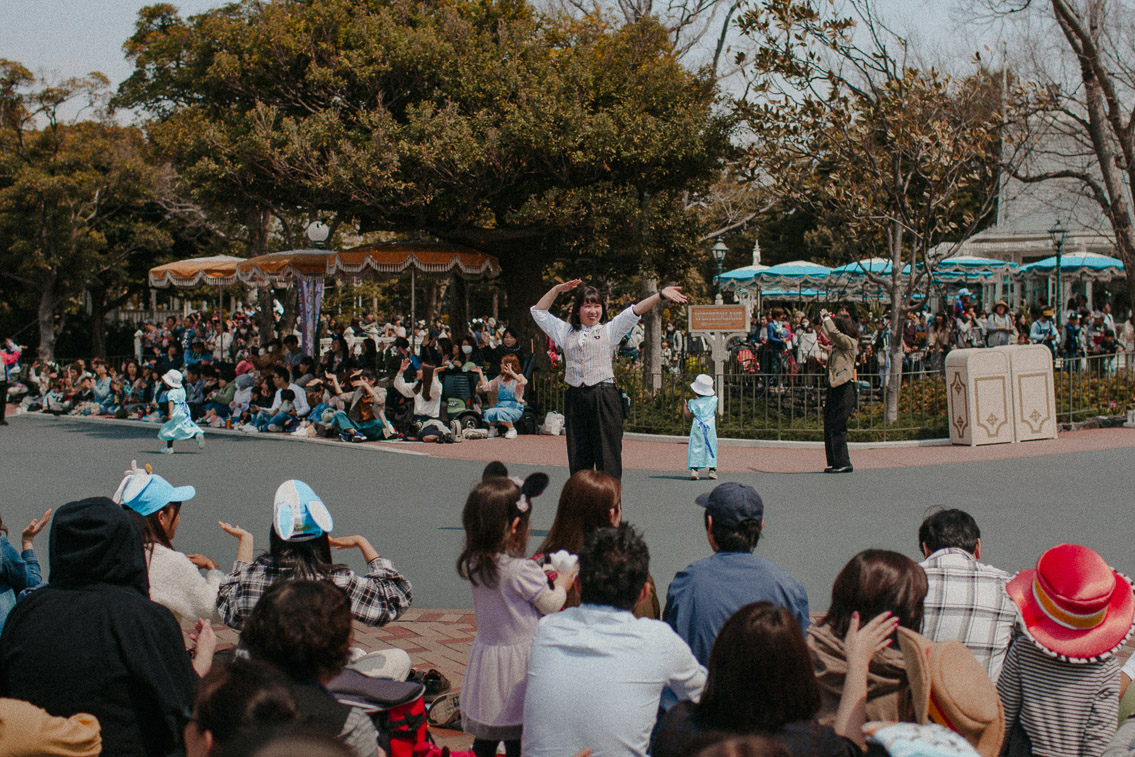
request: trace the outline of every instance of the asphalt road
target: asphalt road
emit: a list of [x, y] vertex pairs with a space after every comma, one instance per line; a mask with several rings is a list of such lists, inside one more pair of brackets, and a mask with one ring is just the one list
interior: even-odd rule
[[[247, 436], [210, 436], [204, 452], [184, 441], [173, 456], [158, 455], [157, 429], [61, 418], [19, 416], [0, 429], [0, 514], [13, 542], [31, 517], [77, 498], [112, 494], [131, 459], [150, 464], [175, 485], [196, 485], [198, 496], [184, 507], [175, 545], [180, 551], [205, 553], [228, 568], [237, 544], [216, 526], [217, 519], [238, 523], [254, 533], [259, 548], [266, 547], [274, 490], [284, 479], [299, 478], [309, 483], [330, 507], [337, 536], [361, 532], [413, 582], [416, 608], [469, 608], [469, 589], [456, 574], [455, 565], [463, 534], [459, 518], [466, 494], [479, 478], [484, 463], [382, 451], [357, 445], [304, 443]], [[721, 476], [753, 485], [766, 501], [766, 528], [758, 552], [784, 565], [805, 584], [814, 610], [827, 608], [833, 577], [854, 553], [868, 547], [890, 548], [917, 558], [917, 526], [932, 505], [958, 506], [973, 513], [983, 531], [984, 561], [1011, 571], [1031, 567], [1043, 549], [1064, 541], [1090, 545], [1120, 571], [1135, 576], [1135, 550], [1130, 548], [1135, 472], [1130, 448], [1033, 458], [865, 471], [839, 477], [813, 473], [815, 453], [804, 453], [800, 473]], [[694, 496], [713, 487], [711, 481], [690, 482], [672, 471], [626, 470], [624, 475], [623, 516], [643, 530], [652, 553], [652, 570], [662, 594], [676, 571], [709, 553]], [[532, 550], [551, 522], [567, 468], [541, 466], [553, 479], [548, 491], [534, 506]], [[48, 537], [37, 538], [37, 549], [46, 571]], [[364, 566], [356, 550], [343, 559], [357, 570]], [[428, 450], [428, 445], [405, 445], [408, 451]], [[522, 476], [536, 467], [512, 466]]]

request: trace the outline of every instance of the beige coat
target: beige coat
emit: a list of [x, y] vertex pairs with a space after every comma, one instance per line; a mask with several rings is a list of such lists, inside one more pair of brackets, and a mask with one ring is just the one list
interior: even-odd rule
[[[896, 645], [878, 651], [868, 666], [868, 692], [865, 706], [867, 720], [916, 722], [911, 691], [906, 673], [904, 656]], [[833, 725], [843, 689], [847, 666], [843, 640], [835, 635], [828, 626], [813, 624], [807, 629], [806, 640], [812, 660], [814, 673], [821, 692], [822, 705], [817, 718], [820, 724]]]
[[857, 340], [840, 332], [830, 316], [822, 321], [822, 331], [832, 344], [832, 350], [828, 360], [829, 385], [833, 387], [839, 386], [855, 378], [855, 369], [858, 346]]

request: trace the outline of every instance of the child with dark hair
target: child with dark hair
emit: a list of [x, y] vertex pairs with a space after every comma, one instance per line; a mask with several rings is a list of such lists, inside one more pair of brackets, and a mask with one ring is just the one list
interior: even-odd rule
[[296, 723], [299, 718], [298, 708], [289, 690], [287, 680], [282, 673], [267, 663], [237, 657], [228, 665], [213, 668], [201, 681], [191, 713], [192, 718], [185, 728], [184, 737], [187, 757], [205, 757], [220, 753], [234, 740], [261, 730]]
[[508, 757], [519, 757], [525, 684], [530, 644], [540, 617], [561, 610], [576, 572], [558, 574], [551, 587], [540, 565], [525, 558], [533, 498], [542, 493], [548, 482], [548, 476], [537, 472], [518, 486], [511, 478], [489, 477], [471, 491], [462, 514], [467, 539], [457, 564], [458, 574], [470, 581], [478, 631], [470, 654], [464, 686], [461, 693], [462, 730], [474, 736], [473, 751], [477, 757], [492, 757], [503, 739]]

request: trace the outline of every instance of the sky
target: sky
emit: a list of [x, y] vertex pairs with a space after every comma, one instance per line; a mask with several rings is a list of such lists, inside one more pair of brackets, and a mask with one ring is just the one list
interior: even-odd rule
[[[20, 62], [34, 73], [50, 80], [59, 80], [96, 71], [104, 72], [115, 86], [130, 74], [132, 68], [122, 55], [122, 44], [132, 33], [138, 10], [151, 3], [130, 0], [0, 0], [0, 57]], [[972, 41], [973, 35], [956, 21], [956, 0], [875, 0], [881, 16], [902, 33], [913, 36], [939, 56], [968, 58], [977, 46]], [[172, 0], [185, 17], [221, 5], [217, 0]]]

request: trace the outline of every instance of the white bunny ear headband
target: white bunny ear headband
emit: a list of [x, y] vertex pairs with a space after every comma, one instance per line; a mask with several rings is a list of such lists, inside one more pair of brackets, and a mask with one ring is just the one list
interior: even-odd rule
[[130, 468], [124, 472], [124, 477], [112, 497], [112, 501], [118, 505], [129, 499], [126, 491], [129, 485], [134, 495], [148, 484], [153, 467], [147, 463], [144, 468], [138, 468], [136, 460], [132, 460]]

